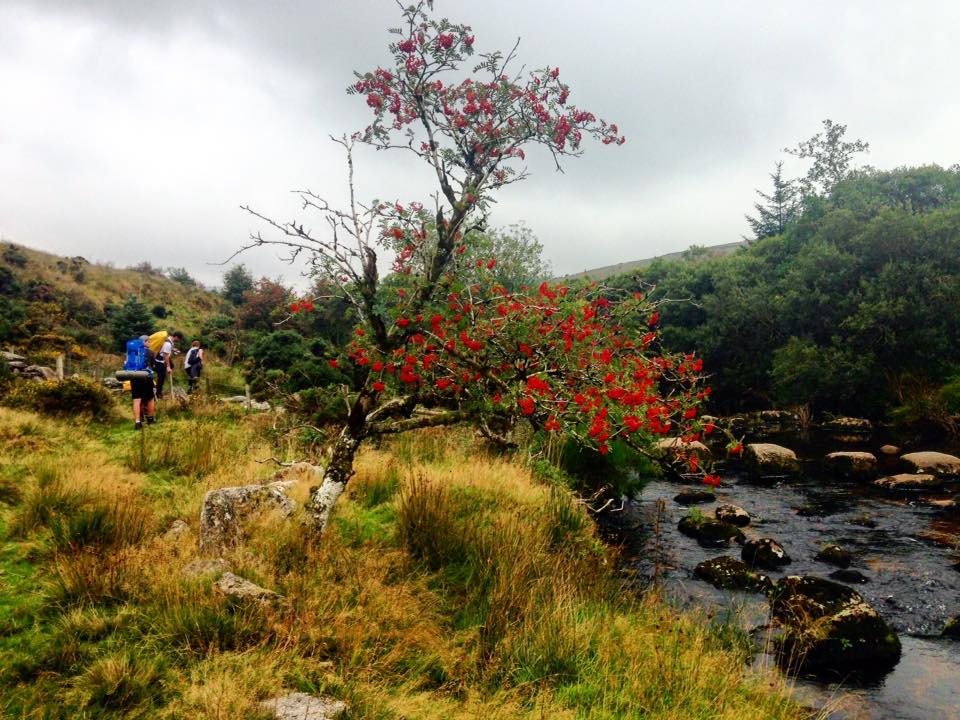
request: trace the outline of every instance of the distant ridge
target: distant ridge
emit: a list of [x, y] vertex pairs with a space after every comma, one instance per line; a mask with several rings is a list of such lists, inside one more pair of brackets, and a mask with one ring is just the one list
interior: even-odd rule
[[617, 275], [626, 273], [646, 267], [656, 260], [665, 260], [669, 261], [682, 259], [693, 248], [704, 251], [708, 256], [719, 256], [729, 254], [748, 243], [742, 240], [723, 244], [706, 247], [700, 246], [694, 246], [690, 249], [645, 259], [625, 262], [601, 267], [563, 276], [559, 280], [572, 280], [588, 278], [594, 280], [605, 280]]

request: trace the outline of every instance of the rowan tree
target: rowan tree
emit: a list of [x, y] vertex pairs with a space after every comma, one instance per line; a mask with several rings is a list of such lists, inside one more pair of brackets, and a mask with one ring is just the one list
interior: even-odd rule
[[[531, 290], [506, 289], [496, 281], [497, 257], [478, 257], [469, 243], [485, 225], [488, 209], [497, 191], [526, 177], [525, 155], [534, 147], [549, 153], [558, 169], [563, 159], [579, 155], [588, 138], [612, 146], [625, 142], [617, 127], [570, 103], [571, 92], [556, 67], [513, 71], [515, 50], [476, 55], [470, 27], [432, 16], [425, 1], [402, 10], [402, 22], [389, 46], [391, 63], [358, 75], [348, 92], [364, 100], [374, 117], [365, 130], [336, 140], [346, 150], [350, 202], [341, 210], [308, 189], [299, 193], [304, 210], [318, 212], [327, 223], [323, 235], [298, 222], [279, 222], [246, 207], [276, 232], [266, 237], [257, 232], [245, 248], [274, 244], [287, 247], [292, 259], [305, 254], [315, 276], [354, 308], [359, 319], [345, 359], [329, 358], [332, 368], [349, 361], [361, 371], [359, 386], [350, 397], [349, 415], [330, 452], [322, 483], [307, 503], [317, 532], [322, 532], [353, 471], [353, 457], [365, 437], [470, 421], [491, 439], [509, 443], [508, 430], [521, 419], [539, 430], [565, 434], [605, 454], [616, 440], [644, 450], [662, 436], [694, 439], [714, 429], [698, 420], [698, 404], [709, 391], [697, 389], [703, 364], [692, 356], [666, 356], [652, 351], [660, 314], [644, 297], [594, 286], [575, 289], [544, 282]], [[428, 206], [417, 202], [360, 202], [354, 184], [354, 149], [359, 145], [411, 153], [431, 167], [439, 189]], [[382, 256], [407, 281], [382, 287], [378, 264]], [[289, 305], [291, 313], [312, 312], [321, 298], [308, 296]], [[464, 64], [476, 56], [474, 74], [464, 78]], [[630, 330], [637, 316], [643, 318], [641, 333]], [[699, 472], [696, 459], [690, 458], [690, 471]]]

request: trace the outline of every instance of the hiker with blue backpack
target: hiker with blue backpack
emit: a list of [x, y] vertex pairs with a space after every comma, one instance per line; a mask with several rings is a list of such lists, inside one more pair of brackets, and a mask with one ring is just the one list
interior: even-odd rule
[[153, 424], [155, 420], [155, 392], [153, 366], [154, 362], [154, 355], [150, 348], [148, 336], [144, 335], [127, 342], [126, 347], [127, 354], [123, 370], [116, 373], [117, 379], [129, 382], [132, 399], [135, 429], [142, 429], [144, 419], [149, 424]]

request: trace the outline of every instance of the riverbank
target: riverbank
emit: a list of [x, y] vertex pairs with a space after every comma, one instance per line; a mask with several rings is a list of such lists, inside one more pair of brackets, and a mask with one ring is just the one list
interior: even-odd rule
[[[198, 563], [199, 510], [206, 490], [274, 480], [276, 469], [256, 460], [304, 450], [276, 438], [270, 416], [200, 406], [174, 417], [166, 416], [141, 439], [119, 417], [99, 425], [50, 421], [30, 413], [0, 409], [0, 450], [3, 540], [0, 609], [0, 695], [5, 716], [23, 718], [111, 717], [190, 718], [272, 717], [259, 703], [293, 690], [345, 700], [349, 718], [795, 718], [804, 715], [776, 674], [747, 671], [752, 645], [743, 633], [700, 612], [682, 613], [652, 597], [642, 600], [622, 591], [615, 561], [588, 518], [567, 493], [536, 481], [522, 465], [486, 454], [467, 433], [428, 432], [362, 453], [356, 477], [329, 533], [316, 546], [305, 543], [297, 511], [290, 517], [268, 511], [248, 521], [234, 546], [217, 552], [220, 563]], [[276, 595], [248, 601], [227, 596], [222, 588], [226, 569]], [[303, 472], [284, 475], [284, 493], [297, 502], [305, 498], [312, 477]]]

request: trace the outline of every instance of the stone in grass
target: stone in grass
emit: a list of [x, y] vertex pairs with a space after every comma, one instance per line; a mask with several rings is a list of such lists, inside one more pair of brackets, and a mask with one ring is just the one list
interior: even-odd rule
[[770, 595], [772, 617], [783, 627], [784, 632], [777, 642], [778, 662], [787, 668], [823, 677], [840, 678], [857, 677], [865, 679], [881, 676], [895, 666], [901, 656], [901, 644], [895, 632], [871, 606], [852, 588], [826, 579], [809, 576], [790, 576], [777, 583]]
[[772, 538], [759, 538], [748, 541], [743, 547], [741, 554], [743, 561], [751, 565], [771, 570], [777, 570], [790, 563], [791, 559], [780, 544]]
[[829, 577], [834, 580], [850, 584], [865, 584], [869, 582], [869, 577], [856, 569], [839, 569], [830, 573]]
[[728, 556], [720, 556], [700, 563], [694, 568], [694, 576], [720, 589], [766, 592], [772, 588], [773, 584], [769, 577], [756, 572], [742, 561]]
[[230, 564], [225, 560], [221, 558], [210, 559], [208, 558], [199, 558], [188, 563], [182, 570], [182, 575], [187, 578], [193, 578], [211, 575], [219, 577], [230, 570]]
[[267, 712], [272, 712], [277, 720], [336, 720], [346, 713], [347, 705], [342, 701], [326, 697], [320, 697], [300, 692], [293, 692], [260, 703], [260, 707]]
[[242, 535], [242, 522], [247, 516], [262, 510], [277, 509], [283, 516], [289, 516], [295, 511], [296, 505], [284, 492], [294, 485], [296, 481], [285, 481], [262, 485], [252, 485], [220, 488], [207, 492], [203, 501], [200, 517], [200, 551], [206, 554], [214, 554], [225, 548], [238, 544]]
[[214, 584], [215, 588], [228, 597], [256, 602], [262, 605], [280, 605], [285, 597], [275, 592], [261, 587], [249, 581], [230, 572], [224, 572], [218, 581]]
[[816, 560], [842, 568], [848, 568], [852, 561], [852, 557], [851, 553], [835, 544], [825, 544], [818, 552], [815, 557]]
[[745, 539], [741, 530], [734, 526], [704, 515], [698, 512], [694, 512], [680, 519], [678, 526], [680, 532], [695, 539], [704, 547], [717, 547], [727, 545], [731, 539], [741, 543]]
[[732, 504], [725, 504], [718, 506], [715, 510], [715, 515], [718, 520], [740, 527], [747, 527], [751, 522], [751, 516], [744, 509]]
[[688, 505], [712, 503], [716, 501], [716, 495], [712, 492], [704, 490], [694, 489], [687, 489], [679, 493], [674, 497], [674, 501], [681, 505], [689, 506]]

